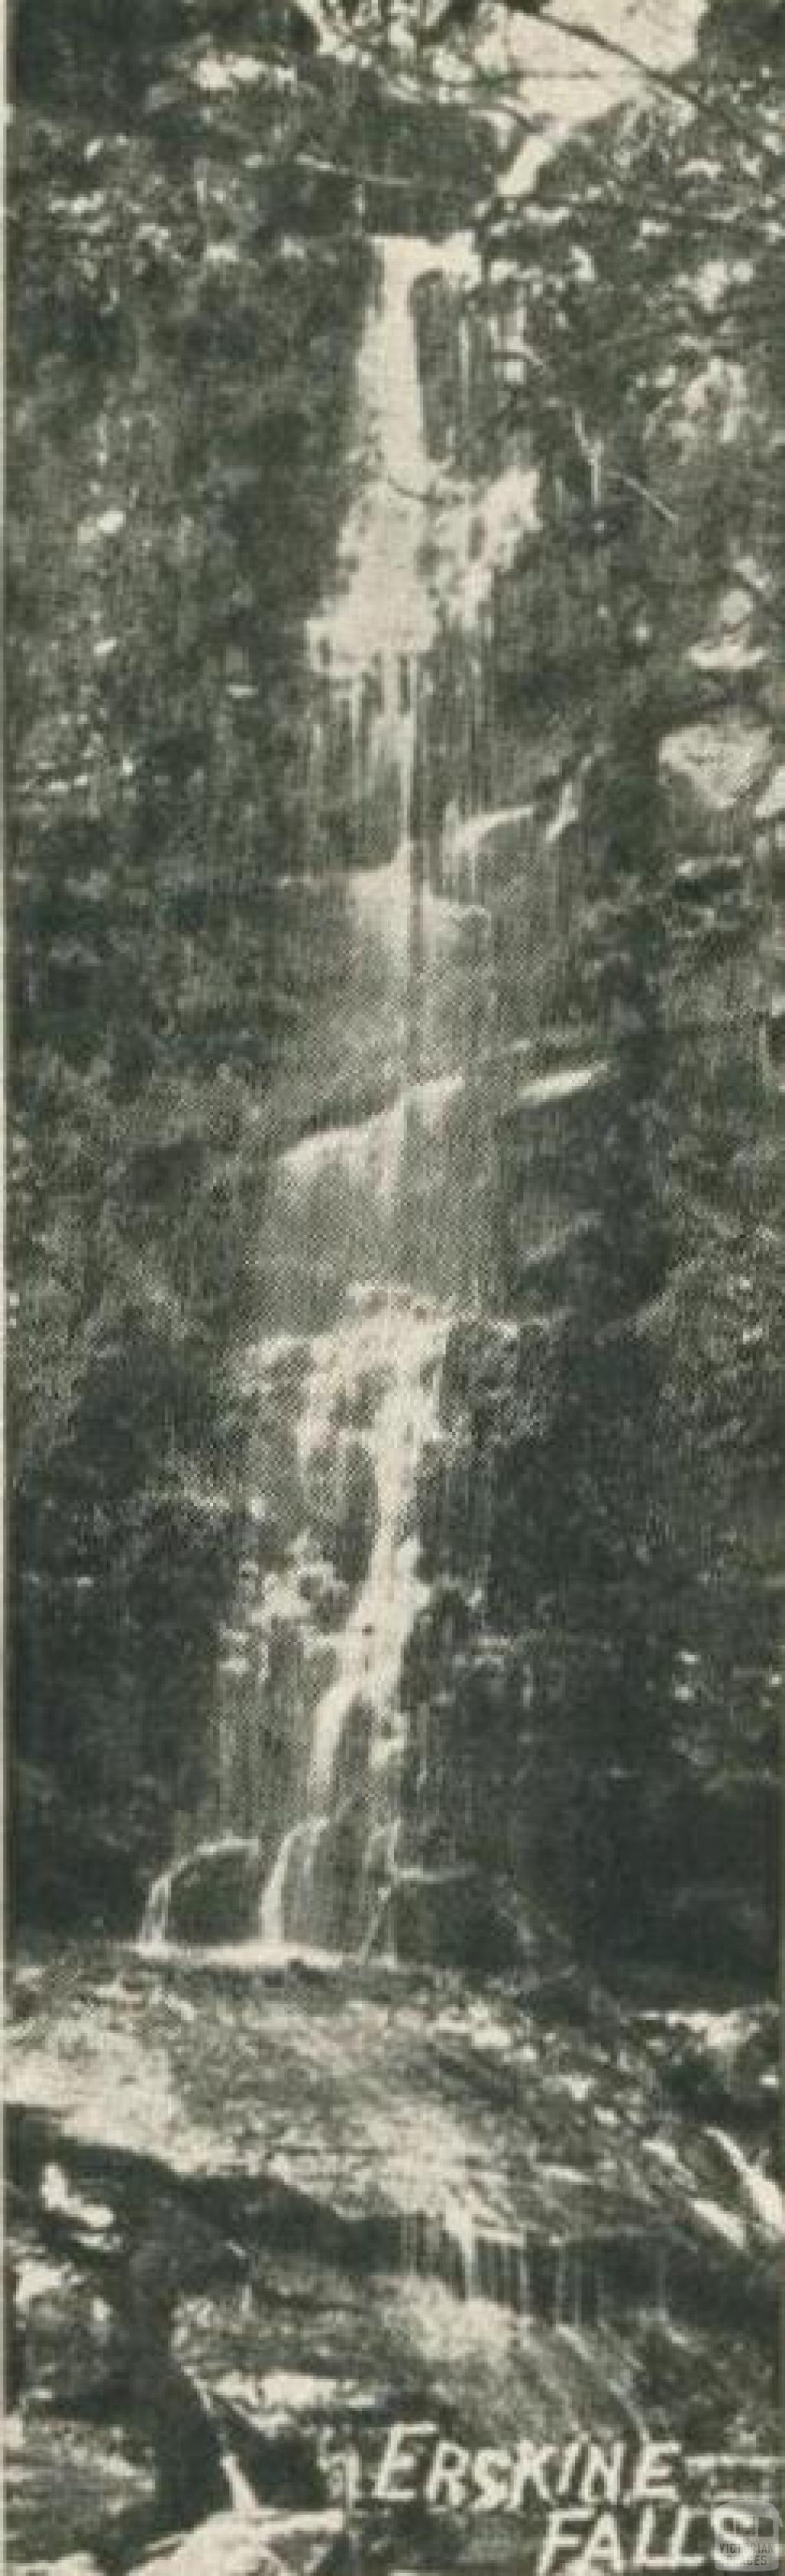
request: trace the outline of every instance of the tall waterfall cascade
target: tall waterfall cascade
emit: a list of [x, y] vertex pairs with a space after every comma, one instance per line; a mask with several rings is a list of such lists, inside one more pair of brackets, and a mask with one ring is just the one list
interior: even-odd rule
[[[474, 252], [463, 235], [439, 243], [396, 235], [373, 244], [373, 276], [357, 366], [358, 492], [345, 524], [333, 588], [309, 626], [306, 647], [315, 696], [308, 793], [316, 830], [334, 742], [343, 744], [349, 857], [335, 852], [353, 923], [339, 1042], [364, 1074], [377, 1049], [379, 1105], [340, 1113], [281, 1149], [266, 1222], [292, 1325], [277, 1323], [247, 1361], [259, 1422], [259, 1492], [252, 1490], [236, 1612], [224, 1639], [219, 1667], [217, 1827], [228, 1851], [256, 1837], [261, 1875], [257, 1938], [266, 1944], [360, 1949], [373, 1941], [402, 1851], [400, 1788], [408, 1730], [400, 1693], [406, 1646], [430, 1592], [420, 1565], [417, 1480], [440, 1442], [440, 1378], [451, 1326], [482, 1305], [483, 1231], [493, 1161], [487, 1111], [488, 1067], [498, 1049], [489, 882], [532, 864], [530, 806], [501, 798], [476, 746], [494, 727], [483, 697], [481, 651], [495, 579], [523, 534], [537, 530], [536, 478], [524, 459], [482, 486], [471, 472]], [[466, 710], [450, 760], [449, 794], [432, 792], [432, 647], [445, 618], [468, 638]], [[453, 413], [437, 454], [429, 443], [417, 310], [428, 294], [446, 325]], [[168, 1938], [173, 1872], [151, 1891], [145, 1936]], [[499, 365], [499, 315], [489, 335]]]

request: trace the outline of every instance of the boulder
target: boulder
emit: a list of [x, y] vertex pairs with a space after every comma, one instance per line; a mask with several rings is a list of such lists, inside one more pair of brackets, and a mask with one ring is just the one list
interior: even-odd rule
[[260, 1848], [256, 1838], [227, 1837], [223, 1842], [201, 1845], [174, 1866], [169, 1878], [166, 1937], [192, 1943], [234, 1941], [251, 1936], [257, 1927], [261, 1880]]

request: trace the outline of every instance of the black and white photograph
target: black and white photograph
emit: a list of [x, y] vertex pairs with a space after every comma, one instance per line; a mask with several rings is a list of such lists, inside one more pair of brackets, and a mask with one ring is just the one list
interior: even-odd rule
[[779, 2002], [785, 1559], [785, 0], [11, 0], [6, 47], [5, 2563], [10, 2576], [680, 2576], [785, 2567]]

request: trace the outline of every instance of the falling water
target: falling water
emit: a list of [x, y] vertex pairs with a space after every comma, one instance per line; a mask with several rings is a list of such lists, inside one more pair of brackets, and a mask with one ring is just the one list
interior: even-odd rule
[[738, 2178], [744, 2200], [769, 2238], [780, 2243], [785, 2239], [785, 2196], [778, 2181], [748, 2157], [737, 2140], [719, 2128], [714, 2127], [707, 2131]]
[[350, 708], [355, 787], [362, 790], [360, 712], [364, 679], [374, 664], [381, 677], [381, 703], [372, 726], [371, 765], [383, 758], [398, 772], [400, 844], [410, 848], [417, 713], [417, 667], [433, 633], [434, 609], [420, 566], [430, 483], [411, 293], [420, 278], [438, 263], [439, 255], [427, 241], [397, 236], [374, 244], [375, 283], [358, 364], [357, 395], [365, 445], [363, 491], [345, 529], [341, 557], [342, 587], [310, 625], [310, 645], [315, 664], [328, 667], [333, 688], [346, 694]]
[[[440, 1442], [440, 1368], [456, 1308], [477, 1302], [477, 1260], [468, 1250], [468, 1202], [476, 1209], [486, 1163], [481, 1130], [471, 1125], [479, 988], [489, 980], [488, 919], [482, 896], [480, 847], [522, 815], [474, 815], [461, 883], [433, 889], [418, 836], [415, 784], [424, 744], [423, 671], [442, 602], [473, 631], [488, 593], [493, 559], [532, 518], [531, 477], [484, 488], [485, 546], [463, 457], [471, 442], [472, 344], [464, 293], [474, 276], [473, 254], [463, 236], [440, 244], [399, 236], [373, 243], [374, 280], [357, 367], [358, 495], [345, 524], [334, 589], [307, 631], [316, 702], [305, 786], [315, 828], [334, 742], [340, 746], [358, 864], [341, 872], [356, 924], [357, 955], [373, 951], [384, 983], [390, 1032], [385, 1105], [301, 1135], [280, 1153], [268, 1211], [278, 1275], [295, 1285], [322, 1257], [335, 1282], [339, 1313], [315, 1333], [306, 1326], [305, 1381], [288, 1399], [286, 1440], [295, 1432], [300, 1531], [287, 1539], [285, 1569], [262, 1575], [256, 1598], [236, 1613], [238, 1644], [222, 1659], [221, 1684], [234, 1698], [239, 1771], [254, 1793], [237, 1792], [238, 1761], [220, 1751], [221, 1823], [252, 1825], [269, 1860], [257, 1914], [262, 1941], [363, 1946], [396, 1873], [399, 1778], [406, 1735], [399, 1694], [405, 1647], [429, 1590], [419, 1568], [416, 1487], [424, 1453]], [[427, 454], [414, 293], [431, 274], [448, 287], [456, 320], [457, 410], [455, 453], [447, 468]], [[353, 1570], [326, 1636], [308, 1609], [308, 1590], [333, 1581], [314, 1520], [313, 1492], [322, 1477], [338, 1491], [356, 1469], [359, 1454], [374, 1504], [363, 1564]], [[475, 652], [460, 801], [464, 815], [479, 804], [475, 749], [483, 682]], [[381, 865], [370, 819], [375, 794], [392, 786], [396, 845]], [[257, 1356], [260, 1409], [274, 1405], [281, 1337], [272, 1334]], [[166, 1934], [172, 1881], [162, 1880], [149, 1899], [148, 1936]], [[347, 1934], [346, 1881], [356, 1893]], [[520, 865], [526, 865], [527, 833], [518, 831]], [[353, 1000], [350, 944], [346, 999]]]
[[[380, 1304], [372, 1289], [366, 1305], [314, 1340], [309, 1398], [300, 1427], [299, 1448], [303, 1467], [324, 1454], [337, 1410], [363, 1386], [373, 1383], [378, 1392], [374, 1417], [365, 1432], [365, 1451], [374, 1471], [375, 1529], [366, 1571], [335, 1645], [336, 1674], [315, 1709], [306, 1792], [306, 1812], [287, 1829], [262, 1898], [259, 1926], [265, 1938], [278, 1944], [286, 1937], [314, 1938], [324, 1930], [315, 1869], [331, 1823], [358, 1794], [367, 1801], [367, 1829], [391, 1860], [394, 1846], [390, 1823], [372, 1826], [375, 1778], [393, 1770], [403, 1734], [397, 1695], [404, 1647], [429, 1592], [418, 1571], [418, 1542], [414, 1518], [416, 1473], [426, 1445], [439, 1431], [439, 1375], [450, 1319], [441, 1309], [390, 1287]], [[352, 1717], [361, 1716], [367, 1776], [340, 1777], [343, 1740]]]
[[311, 1827], [309, 1820], [302, 1820], [290, 1827], [283, 1837], [275, 1863], [262, 1896], [260, 1907], [259, 1926], [261, 1937], [272, 1945], [281, 1941], [283, 1934], [284, 1902], [293, 1858], [308, 1843]]
[[169, 1921], [173, 1870], [169, 1867], [156, 1877], [150, 1889], [141, 1925], [140, 1939], [144, 1947], [157, 1948], [165, 1942]]
[[[412, 297], [419, 280], [438, 266], [465, 276], [466, 248], [396, 237], [375, 245], [375, 282], [358, 367], [358, 399], [366, 456], [363, 490], [344, 533], [340, 587], [309, 630], [311, 655], [350, 706], [351, 787], [356, 807], [382, 762], [397, 775], [398, 848], [384, 872], [358, 871], [352, 883], [361, 919], [375, 913], [377, 933], [410, 978], [417, 935], [423, 955], [422, 892], [418, 892], [413, 807], [421, 661], [434, 632], [435, 607], [421, 563], [433, 475], [428, 459]], [[309, 1401], [298, 1439], [302, 1467], [328, 1443], [337, 1408], [360, 1382], [372, 1380], [379, 1391], [364, 1443], [375, 1481], [375, 1527], [368, 1563], [335, 1647], [335, 1674], [315, 1709], [304, 1813], [286, 1831], [261, 1901], [260, 1927], [268, 1941], [314, 1930], [321, 1906], [316, 1879], [332, 1816], [340, 1817], [348, 1801], [340, 1761], [348, 1721], [361, 1710], [367, 1726], [369, 1780], [366, 1843], [394, 1866], [394, 1818], [374, 1815], [373, 1775], [394, 1767], [402, 1732], [398, 1698], [403, 1649], [428, 1590], [419, 1575], [414, 1503], [418, 1462], [439, 1428], [439, 1374], [450, 1322], [444, 1310], [392, 1288], [380, 1307], [352, 1311], [314, 1345]], [[412, 1082], [412, 1049], [404, 1034], [397, 1097], [390, 1108], [354, 1126], [328, 1130], [299, 1144], [285, 1156], [283, 1180], [295, 1195], [333, 1170], [398, 1219], [414, 1116], [420, 1137], [438, 1136], [464, 1078], [456, 1069]], [[363, 686], [372, 666], [382, 681], [366, 744], [362, 726]], [[468, 341], [461, 322], [462, 418], [468, 402]], [[411, 990], [404, 997], [404, 1023], [413, 1019]]]

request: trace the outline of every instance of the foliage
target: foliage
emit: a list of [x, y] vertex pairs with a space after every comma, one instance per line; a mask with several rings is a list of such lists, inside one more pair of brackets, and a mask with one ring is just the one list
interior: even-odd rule
[[[762, 1089], [758, 1042], [768, 887], [755, 852], [750, 791], [722, 790], [722, 768], [740, 726], [757, 746], [758, 793], [781, 742], [782, 512], [774, 465], [781, 443], [781, 388], [772, 319], [781, 296], [785, 211], [774, 143], [778, 66], [772, 13], [757, 14], [739, 65], [736, 30], [710, 9], [689, 81], [689, 102], [655, 92], [563, 146], [519, 205], [500, 198], [486, 222], [477, 327], [509, 265], [522, 285], [524, 321], [499, 358], [493, 434], [525, 431], [539, 474], [541, 528], [498, 587], [486, 685], [498, 711], [510, 666], [507, 727], [537, 736], [560, 705], [581, 852], [545, 993], [541, 1045], [560, 1015], [585, 1057], [607, 1071], [584, 1112], [553, 1110], [545, 1144], [533, 1142], [532, 1111], [504, 1130], [503, 1209], [531, 1207], [539, 1170], [558, 1177], [565, 1246], [546, 1315], [511, 1226], [495, 1248], [500, 1296], [521, 1314], [517, 1385], [510, 1386], [509, 1353], [482, 1328], [468, 1371], [468, 1427], [448, 1456], [441, 1494], [423, 1493], [423, 1531], [433, 1561], [470, 1591], [481, 1575], [489, 1632], [448, 1659], [422, 1636], [409, 1668], [415, 1706], [437, 1695], [441, 1733], [461, 1751], [446, 1829], [472, 1841], [489, 1757], [488, 1674], [504, 1715], [500, 1846], [520, 1887], [556, 1903], [576, 1942], [604, 1959], [676, 1953], [710, 1970], [720, 1922], [726, 1963], [773, 1967], [779, 1670], [778, 1509], [773, 1461], [782, 1439], [783, 1208], [776, 1180], [777, 1102]], [[674, 732], [698, 721], [712, 746], [718, 797], [668, 785], [667, 757]], [[501, 1037], [519, 1028], [504, 925], [497, 960]], [[743, 646], [726, 651], [730, 595]], [[467, 1763], [475, 1769], [475, 1808], [462, 1789]]]
[[[33, 1787], [42, 1772], [108, 1834], [125, 1805], [132, 1866], [169, 1841], [172, 1803], [191, 1807], [202, 1777], [219, 1616], [229, 1602], [240, 1539], [247, 1416], [235, 1358], [253, 1323], [255, 1253], [269, 1139], [264, 1108], [277, 1055], [304, 998], [278, 923], [277, 880], [306, 862], [303, 747], [309, 721], [301, 633], [334, 549], [344, 501], [347, 410], [366, 261], [347, 190], [329, 231], [313, 232], [320, 183], [293, 168], [274, 55], [258, 52], [252, 89], [204, 86], [204, 37], [124, 18], [114, 28], [63, 12], [44, 59], [29, 10], [20, 17], [10, 273], [10, 448], [15, 507], [9, 546], [12, 990], [13, 1537], [17, 1734], [36, 1818], [49, 1812]], [[310, 1007], [335, 969], [334, 932], [302, 965]], [[22, 1867], [24, 1902], [35, 1903], [35, 1874]]]

